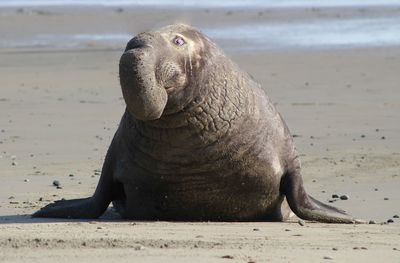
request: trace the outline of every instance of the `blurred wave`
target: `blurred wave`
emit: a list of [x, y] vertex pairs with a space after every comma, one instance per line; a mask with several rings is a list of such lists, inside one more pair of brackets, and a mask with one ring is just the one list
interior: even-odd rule
[[[390, 18], [360, 18], [319, 20], [293, 23], [285, 22], [271, 24], [254, 22], [245, 24], [229, 25], [218, 25], [208, 28], [201, 29], [225, 49], [230, 50], [241, 51], [300, 48], [342, 48], [365, 47], [384, 47], [400, 45], [400, 16]], [[65, 34], [44, 34], [28, 35], [22, 38], [14, 39], [0, 39], [0, 48], [83, 48], [92, 47], [123, 48], [126, 43], [133, 35], [123, 32], [111, 32], [107, 33]]]

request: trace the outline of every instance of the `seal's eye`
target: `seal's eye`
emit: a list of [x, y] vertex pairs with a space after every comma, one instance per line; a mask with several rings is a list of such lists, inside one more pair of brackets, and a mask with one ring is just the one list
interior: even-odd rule
[[186, 43], [184, 39], [181, 37], [180, 36], [176, 36], [173, 41], [174, 44], [178, 46], [182, 46]]

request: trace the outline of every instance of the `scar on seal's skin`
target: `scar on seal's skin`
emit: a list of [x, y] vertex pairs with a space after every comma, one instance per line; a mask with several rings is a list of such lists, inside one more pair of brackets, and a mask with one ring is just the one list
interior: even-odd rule
[[283, 221], [290, 217], [292, 212], [302, 219], [331, 223], [348, 223], [359, 222], [341, 210], [318, 201], [307, 194], [303, 185], [299, 158], [288, 128], [278, 112], [259, 84], [224, 54], [220, 48], [197, 29], [183, 24], [167, 26], [155, 31], [141, 33], [128, 42], [119, 64], [120, 82], [126, 108], [105, 159], [100, 180], [93, 196], [88, 198], [60, 201], [48, 205], [35, 213], [33, 217], [96, 218], [103, 214], [111, 202], [122, 217], [138, 220], [155, 220], [200, 221], [204, 220], [225, 221]]

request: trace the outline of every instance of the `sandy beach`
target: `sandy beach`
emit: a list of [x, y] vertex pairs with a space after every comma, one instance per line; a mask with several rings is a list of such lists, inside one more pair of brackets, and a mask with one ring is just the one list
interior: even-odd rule
[[[360, 8], [311, 8], [246, 10], [216, 9], [178, 9], [96, 7], [64, 7], [0, 8], [0, 179], [0, 262], [249, 262], [400, 262], [400, 138], [400, 45], [332, 47], [278, 48], [274, 46], [250, 49], [252, 43], [236, 39], [225, 39], [216, 33], [217, 41], [240, 66], [260, 82], [288, 124], [301, 156], [305, 184], [308, 192], [318, 199], [343, 209], [358, 218], [373, 220], [375, 224], [359, 225], [341, 225], [306, 222], [304, 226], [299, 225], [297, 217], [286, 223], [212, 223], [137, 222], [121, 220], [110, 210], [98, 221], [31, 219], [29, 215], [49, 202], [62, 198], [67, 199], [91, 195], [96, 187], [103, 159], [124, 110], [124, 105], [118, 79], [118, 62], [128, 38], [141, 31], [180, 21], [206, 29], [255, 23], [297, 23], [317, 20], [395, 17], [400, 14], [400, 8], [378, 7]], [[103, 35], [115, 32], [112, 41], [107, 38], [70, 38], [71, 34], [86, 35], [90, 33]], [[332, 194], [347, 195], [349, 200], [332, 199]], [[53, 186], [54, 180], [60, 181], [60, 190]], [[45, 42], [28, 42], [33, 39]]]

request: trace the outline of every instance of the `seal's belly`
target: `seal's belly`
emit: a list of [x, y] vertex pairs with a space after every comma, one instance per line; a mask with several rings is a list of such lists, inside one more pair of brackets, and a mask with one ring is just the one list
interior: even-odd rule
[[279, 191], [280, 175], [272, 173], [271, 169], [260, 164], [258, 169], [250, 169], [245, 171], [237, 171], [230, 169], [222, 169], [218, 171], [196, 173], [178, 174], [172, 171], [168, 174], [153, 174], [143, 167], [133, 165], [120, 170], [117, 179], [122, 182], [125, 191], [124, 210], [123, 215], [133, 219], [152, 220], [156, 219], [163, 220], [222, 220], [235, 221], [265, 219], [271, 213], [275, 212], [276, 206], [280, 204], [282, 197]]

